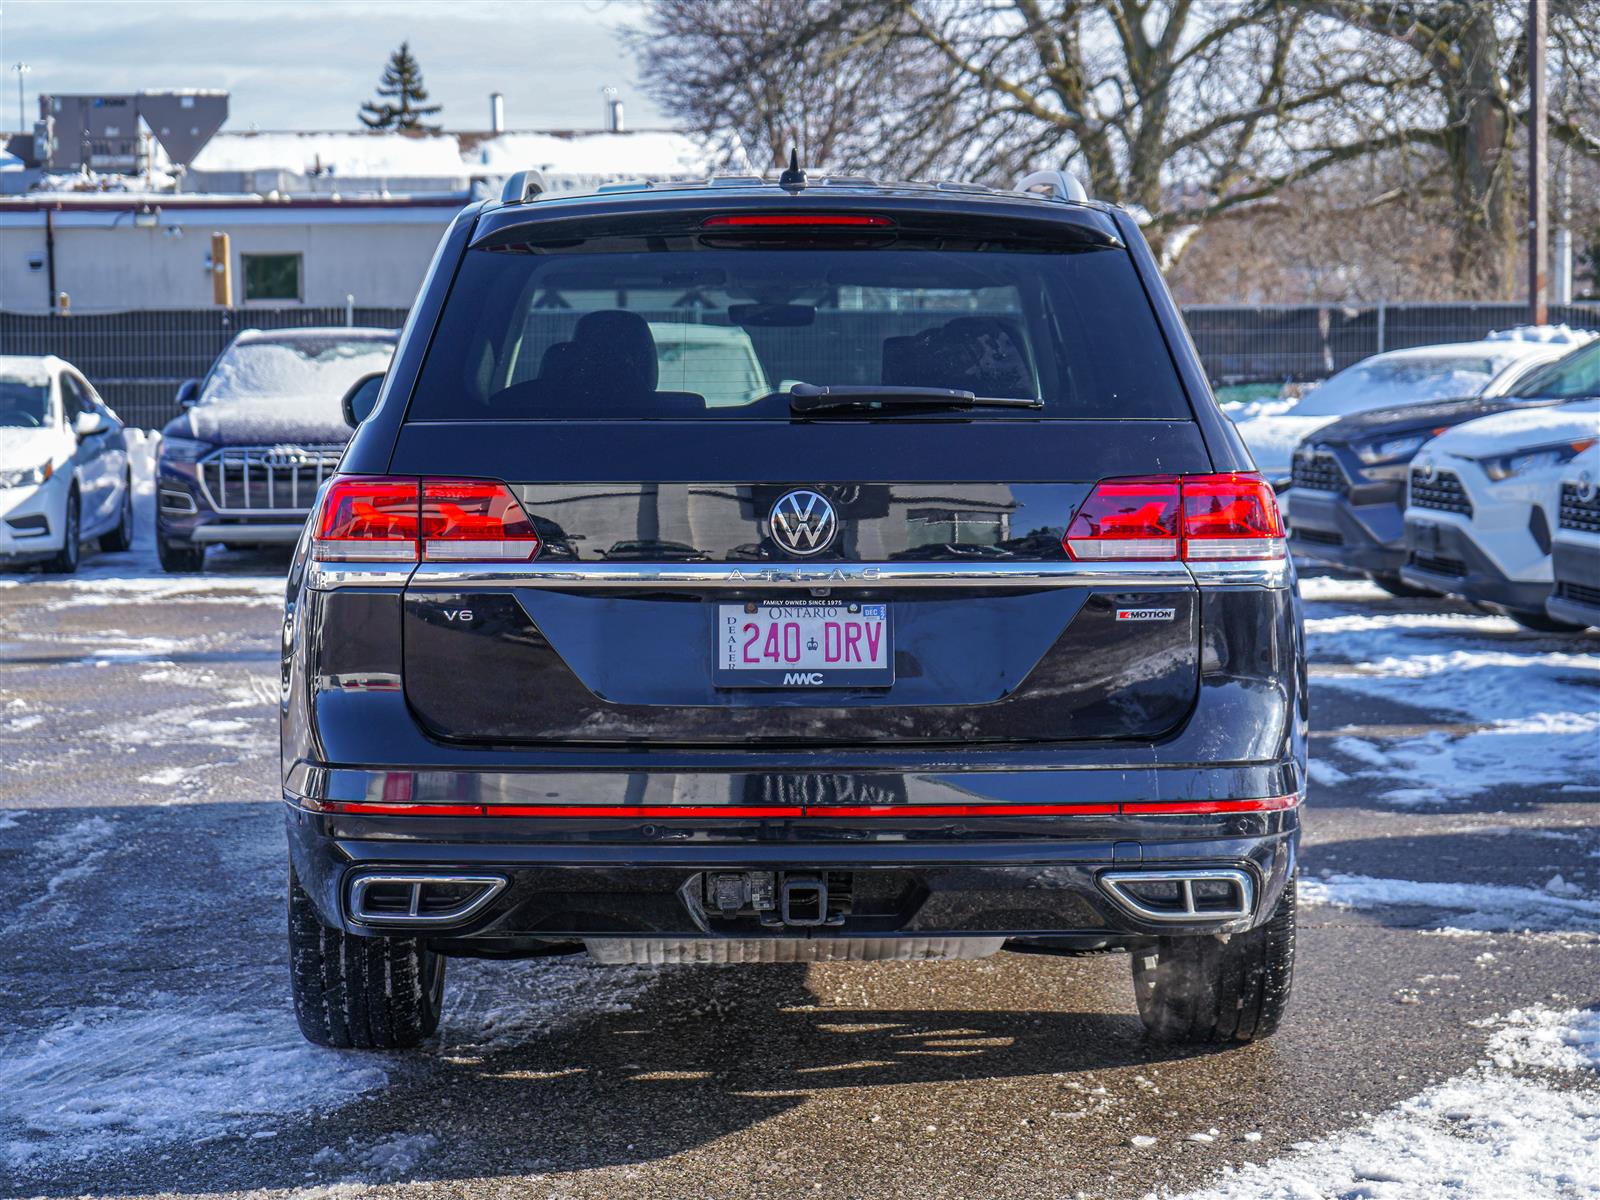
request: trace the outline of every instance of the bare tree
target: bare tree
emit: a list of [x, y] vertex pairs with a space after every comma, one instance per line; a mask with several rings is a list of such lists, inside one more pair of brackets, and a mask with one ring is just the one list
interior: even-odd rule
[[[1515, 142], [1524, 117], [1525, 53], [1519, 21], [1523, 0], [765, 0], [658, 0], [637, 43], [647, 77], [669, 111], [701, 128], [736, 134], [755, 156], [777, 160], [792, 141], [830, 168], [907, 177], [946, 173], [1006, 185], [1027, 169], [1067, 165], [1084, 174], [1091, 193], [1139, 211], [1165, 264], [1174, 265], [1196, 230], [1294, 189], [1298, 204], [1315, 195], [1309, 181], [1372, 157], [1382, 158], [1390, 196], [1442, 185], [1449, 198], [1450, 273], [1459, 289], [1504, 296], [1515, 283], [1517, 253]], [[1600, 0], [1551, 0], [1557, 70], [1583, 101], [1600, 71]], [[1571, 146], [1600, 153], [1600, 140], [1577, 100], [1558, 109], [1553, 131]]]
[[1280, 0], [997, 0], [984, 4], [923, 0], [778, 0], [753, 6], [705, 0], [659, 0], [637, 44], [652, 86], [669, 111], [701, 128], [734, 130], [769, 153], [794, 137], [832, 168], [907, 176], [947, 173], [1003, 185], [1032, 167], [1077, 166], [1095, 195], [1142, 209], [1152, 238], [1173, 256], [1183, 240], [1171, 235], [1292, 181], [1298, 148], [1335, 113], [1378, 101], [1379, 86], [1358, 53], [1299, 54], [1305, 28], [1332, 22]]
[[[662, 0], [649, 8], [647, 25], [628, 33], [634, 50], [648, 70], [651, 91], [670, 114], [724, 145], [730, 166], [762, 169], [786, 162], [792, 148], [811, 166], [861, 166], [860, 149], [878, 139], [903, 140], [892, 101], [905, 61], [892, 39], [864, 13], [805, 0]], [[930, 141], [946, 131], [928, 129]]]

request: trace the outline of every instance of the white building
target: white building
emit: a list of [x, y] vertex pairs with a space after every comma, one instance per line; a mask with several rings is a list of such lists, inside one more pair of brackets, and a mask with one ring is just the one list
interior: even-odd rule
[[47, 314], [63, 300], [71, 313], [201, 308], [213, 305], [212, 234], [226, 233], [235, 307], [358, 306], [405, 308], [412, 302], [439, 236], [455, 212], [472, 199], [497, 194], [503, 178], [516, 170], [540, 168], [553, 191], [587, 191], [607, 182], [636, 178], [687, 179], [748, 167], [718, 162], [704, 145], [685, 135], [662, 131], [411, 135], [391, 133], [217, 133], [184, 174], [168, 172], [155, 155], [151, 171], [143, 177], [43, 176], [27, 191], [0, 196], [0, 311]]

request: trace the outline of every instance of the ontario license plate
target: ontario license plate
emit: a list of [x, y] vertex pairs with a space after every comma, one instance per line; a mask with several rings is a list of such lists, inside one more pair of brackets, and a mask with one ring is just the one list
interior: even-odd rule
[[833, 600], [751, 602], [718, 605], [717, 640], [714, 655], [714, 681], [719, 687], [806, 688], [888, 686], [893, 683], [893, 659], [888, 605]]

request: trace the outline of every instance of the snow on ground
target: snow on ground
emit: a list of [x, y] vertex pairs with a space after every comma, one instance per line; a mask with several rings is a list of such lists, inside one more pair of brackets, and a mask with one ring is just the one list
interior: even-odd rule
[[1415, 706], [1442, 722], [1478, 726], [1465, 732], [1439, 731], [1380, 744], [1349, 735], [1328, 745], [1340, 762], [1323, 757], [1313, 764], [1312, 780], [1330, 787], [1356, 777], [1396, 782], [1381, 798], [1400, 807], [1455, 802], [1502, 786], [1600, 786], [1600, 662], [1590, 637], [1542, 638], [1523, 632], [1507, 618], [1469, 613], [1401, 613], [1365, 611], [1361, 603], [1384, 596], [1370, 583], [1313, 577], [1302, 581], [1309, 655], [1316, 684]]
[[1600, 898], [1589, 897], [1556, 875], [1541, 889], [1532, 887], [1388, 879], [1348, 874], [1330, 874], [1321, 877], [1301, 876], [1299, 898], [1308, 905], [1365, 910], [1394, 907], [1423, 908], [1450, 915], [1448, 928], [1478, 931], [1600, 931]]
[[439, 1052], [448, 1055], [497, 1051], [532, 1041], [554, 1026], [582, 1016], [629, 1011], [638, 994], [663, 977], [661, 968], [598, 965], [583, 954], [571, 957], [501, 963], [460, 959], [449, 962], [444, 1015], [441, 1020]]
[[265, 1117], [289, 1117], [331, 1110], [387, 1082], [384, 1060], [374, 1055], [320, 1050], [303, 1040], [289, 1010], [255, 1002], [279, 981], [262, 979], [259, 987], [240, 989], [247, 999], [240, 1011], [217, 1010], [194, 995], [155, 995], [148, 1009], [84, 1008], [30, 1040], [12, 1034], [0, 1048], [0, 1094], [6, 1094], [15, 1133], [0, 1143], [0, 1157], [22, 1164], [41, 1158], [83, 1160], [159, 1142], [200, 1143], [263, 1129]]
[[1183, 1200], [1579, 1200], [1600, 1195], [1600, 1012], [1533, 1009], [1515, 1012], [1498, 1022], [1484, 1060], [1470, 1072], [1436, 1085], [1356, 1128], [1296, 1146], [1293, 1154], [1228, 1172], [1216, 1186], [1188, 1194]]
[[[0, 1036], [0, 1095], [8, 1096], [8, 1110], [0, 1125], [0, 1160], [27, 1163], [92, 1160], [162, 1144], [198, 1145], [226, 1138], [275, 1137], [275, 1125], [331, 1111], [387, 1084], [391, 1073], [430, 1055], [452, 1060], [503, 1051], [535, 1040], [556, 1027], [600, 1014], [625, 1011], [660, 972], [643, 968], [602, 967], [583, 957], [516, 963], [450, 962], [439, 1041], [408, 1055], [330, 1051], [305, 1042], [286, 1003], [260, 1004], [260, 996], [283, 997], [287, 983], [277, 971], [236, 987], [227, 1001], [213, 994], [156, 995], [138, 1009], [86, 1005], [39, 1034]], [[361, 1178], [391, 1179], [411, 1173], [437, 1144], [429, 1135], [398, 1136], [376, 1146], [326, 1150], [323, 1166]], [[103, 841], [105, 821], [93, 817], [54, 840], [81, 848]]]

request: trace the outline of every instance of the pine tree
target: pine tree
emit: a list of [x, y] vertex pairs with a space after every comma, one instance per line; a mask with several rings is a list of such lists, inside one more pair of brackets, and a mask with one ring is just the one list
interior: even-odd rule
[[433, 133], [439, 131], [439, 126], [425, 124], [422, 119], [442, 111], [439, 105], [425, 105], [429, 95], [424, 86], [420, 66], [409, 50], [408, 41], [403, 43], [390, 57], [385, 67], [377, 93], [384, 100], [364, 102], [358, 115], [367, 128]]

